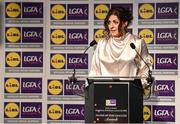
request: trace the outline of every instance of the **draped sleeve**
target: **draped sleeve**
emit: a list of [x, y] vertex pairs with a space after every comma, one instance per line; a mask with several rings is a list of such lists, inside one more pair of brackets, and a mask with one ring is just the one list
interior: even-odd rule
[[[137, 75], [137, 76], [144, 77], [148, 77], [149, 75], [148, 76], [149, 72], [149, 68], [151, 71], [153, 63], [152, 62], [151, 57], [148, 51], [146, 43], [145, 44], [144, 40], [140, 39], [140, 41], [139, 45], [137, 49], [137, 52], [141, 55], [139, 56], [137, 55], [135, 59], [135, 63], [136, 63], [138, 68]], [[147, 85], [147, 83], [148, 83], [146, 79], [142, 79], [142, 83], [143, 85]], [[141, 56], [143, 59], [143, 60], [139, 57]], [[145, 63], [146, 61], [147, 65]], [[145, 62], [142, 61], [144, 60]]]
[[100, 64], [99, 55], [100, 41], [99, 41], [93, 55], [92, 59], [91, 63], [92, 61], [90, 71], [89, 73], [89, 76], [97, 76], [101, 75], [101, 71]]

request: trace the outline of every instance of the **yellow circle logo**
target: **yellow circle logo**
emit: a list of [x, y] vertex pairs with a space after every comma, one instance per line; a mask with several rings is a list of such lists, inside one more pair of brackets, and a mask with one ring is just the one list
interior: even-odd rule
[[97, 30], [96, 30], [94, 34], [94, 38], [97, 42], [101, 39], [104, 38], [104, 30], [103, 29], [99, 29]]
[[20, 84], [18, 80], [14, 78], [10, 78], [6, 80], [5, 84], [5, 88], [7, 92], [12, 93], [16, 93], [20, 88]]
[[10, 42], [14, 43], [19, 41], [21, 36], [20, 32], [18, 28], [13, 28], [15, 27], [11, 28], [8, 28], [6, 32], [6, 39]]
[[20, 6], [16, 3], [9, 3], [6, 7], [6, 13], [8, 17], [15, 18], [19, 16], [21, 12]]
[[149, 107], [145, 106], [144, 105], [143, 112], [144, 121], [148, 121], [146, 120], [150, 119], [151, 115], [151, 109], [150, 111]]
[[54, 95], [58, 95], [62, 92], [63, 88], [62, 82], [61, 82], [58, 80], [53, 80], [49, 82], [48, 86], [48, 90], [50, 94]]
[[148, 56], [146, 61], [149, 63], [153, 64], [154, 63], [154, 59], [153, 56], [149, 55]]
[[56, 54], [52, 56], [51, 59], [51, 63], [52, 67], [56, 69], [59, 69], [63, 68], [66, 62], [65, 57], [63, 55], [59, 54]]
[[66, 11], [63, 5], [57, 4], [58, 5], [54, 5], [51, 9], [51, 15], [54, 19], [59, 20], [64, 18], [66, 14]]
[[147, 4], [142, 4], [139, 8], [139, 16], [144, 19], [151, 19], [153, 17], [154, 13], [154, 11], [155, 11], [153, 6], [151, 4], [145, 3]]
[[21, 60], [21, 58], [19, 54], [15, 52], [9, 52], [6, 56], [6, 64], [11, 67], [15, 67], [19, 65]]
[[64, 31], [60, 29], [56, 29], [52, 31], [51, 36], [51, 41], [55, 44], [60, 44], [64, 43], [66, 35]]
[[152, 31], [149, 29], [142, 29], [139, 33], [139, 37], [141, 38], [148, 44], [152, 43], [154, 39], [154, 35], [153, 31]]
[[109, 10], [108, 6], [103, 4], [99, 4], [101, 5], [97, 5], [95, 8], [94, 13], [96, 18], [101, 20], [105, 19], [107, 14]]
[[151, 88], [147, 87], [149, 88], [144, 88], [144, 96], [147, 97], [150, 95]]
[[63, 112], [61, 106], [59, 105], [54, 104], [54, 105], [49, 106], [48, 111], [48, 117], [53, 120], [56, 120], [61, 118], [63, 114]]
[[19, 114], [19, 106], [15, 103], [8, 103], [5, 107], [4, 109], [5, 113], [6, 116], [10, 118], [14, 118], [18, 116]]

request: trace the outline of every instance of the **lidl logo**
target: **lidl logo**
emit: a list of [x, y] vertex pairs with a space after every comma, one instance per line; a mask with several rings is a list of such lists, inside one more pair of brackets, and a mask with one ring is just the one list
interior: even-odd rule
[[23, 102], [19, 103], [11, 102], [5, 102], [4, 105], [4, 117], [7, 118], [20, 118], [18, 117], [25, 118], [42, 118], [42, 103], [40, 102]]
[[105, 19], [107, 14], [109, 11], [109, 5], [105, 4], [96, 4], [98, 5], [94, 5], [94, 11], [95, 19], [101, 20]]
[[148, 55], [148, 57], [146, 58], [146, 62], [147, 62], [153, 65], [154, 63], [154, 56], [152, 54]]
[[106, 33], [104, 29], [94, 29], [94, 38], [96, 42], [97, 40], [97, 43], [100, 39], [104, 38]]
[[48, 113], [48, 120], [58, 120], [62, 119], [63, 115], [63, 110], [62, 105], [56, 104], [50, 104], [52, 105], [48, 105], [48, 111], [47, 109]]
[[4, 85], [5, 89], [5, 93], [18, 93], [20, 88], [20, 83], [18, 78], [5, 78], [5, 84]]
[[[20, 52], [16, 52], [11, 51], [7, 52], [6, 51], [5, 63], [6, 61], [5, 65], [6, 63], [6, 67], [21, 67], [19, 66], [26, 67], [43, 67], [43, 52], [22, 52], [22, 53], [22, 57]], [[22, 65], [21, 62], [21, 58], [22, 60]]]
[[9, 102], [10, 103], [5, 103], [4, 106], [4, 117], [7, 118], [18, 118], [19, 117], [20, 109], [19, 103]]
[[67, 32], [63, 29], [52, 29], [51, 32], [51, 43], [54, 44], [58, 44], [59, 45], [65, 43], [66, 37], [66, 33], [64, 32]]
[[152, 63], [152, 69], [154, 69], [155, 60], [154, 59], [154, 54], [152, 53], [150, 53], [149, 58], [149, 63]]
[[6, 63], [6, 67], [20, 67], [21, 61], [21, 56], [20, 52], [6, 52], [6, 58], [5, 59]]
[[49, 80], [51, 81], [47, 81], [49, 82], [48, 85], [48, 94], [53, 95], [57, 95], [62, 94], [63, 88], [63, 84], [61, 80]]
[[6, 13], [6, 18], [19, 18], [21, 15], [21, 7], [20, 3], [11, 2], [7, 2], [6, 5], [6, 11], [5, 9]]
[[51, 69], [64, 69], [65, 67], [66, 62], [65, 55], [63, 54], [51, 54], [51, 60], [50, 58], [51, 64]]
[[144, 121], [149, 121], [151, 118], [151, 106], [146, 106], [146, 104], [143, 108], [143, 115]]
[[143, 39], [147, 44], [151, 44], [154, 43], [154, 29], [139, 29], [139, 37]]
[[64, 4], [52, 4], [51, 7], [51, 19], [56, 20], [61, 20], [65, 19], [66, 15], [66, 8]]
[[155, 4], [147, 3], [142, 3], [140, 4], [139, 5], [139, 19], [153, 19], [154, 17], [155, 10], [154, 5]]
[[26, 43], [42, 43], [43, 41], [43, 28], [41, 27], [21, 27], [23, 28], [17, 27], [6, 27], [6, 43], [21, 43], [19, 42]]
[[7, 27], [6, 30], [6, 42], [15, 43], [20, 42], [21, 38], [21, 29], [17, 27]]

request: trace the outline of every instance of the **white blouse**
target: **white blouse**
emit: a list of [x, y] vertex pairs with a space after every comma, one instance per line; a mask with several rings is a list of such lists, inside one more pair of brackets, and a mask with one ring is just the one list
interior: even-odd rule
[[130, 43], [134, 43], [135, 46], [138, 53], [139, 53], [149, 66], [151, 69], [152, 64], [150, 60], [150, 57], [147, 48], [146, 44], [143, 40], [132, 34], [128, 33], [127, 33], [122, 37], [118, 38], [110, 37], [107, 41], [105, 38], [99, 41], [98, 43], [92, 59], [91, 68], [89, 74], [90, 78], [92, 76], [105, 76], [128, 77], [133, 77], [137, 76], [142, 77], [147, 77], [148, 75], [148, 68], [141, 58], [137, 55], [136, 51], [130, 47]]

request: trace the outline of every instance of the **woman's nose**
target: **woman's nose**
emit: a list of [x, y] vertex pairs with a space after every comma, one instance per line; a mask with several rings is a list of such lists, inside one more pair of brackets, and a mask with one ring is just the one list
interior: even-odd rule
[[111, 22], [109, 25], [110, 28], [113, 28], [113, 24]]

